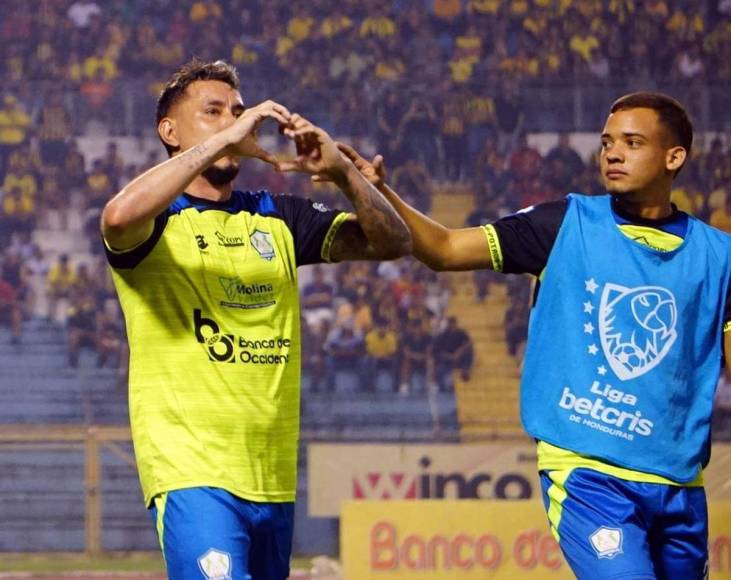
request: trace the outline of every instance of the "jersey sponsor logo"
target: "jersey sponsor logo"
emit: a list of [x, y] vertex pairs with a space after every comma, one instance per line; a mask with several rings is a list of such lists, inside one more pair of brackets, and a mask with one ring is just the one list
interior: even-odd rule
[[233, 308], [250, 309], [267, 307], [276, 304], [275, 296], [274, 285], [270, 283], [254, 283], [246, 284], [238, 277], [219, 277], [218, 280], [226, 296], [226, 301], [221, 301], [220, 304], [226, 307]]
[[264, 232], [256, 229], [250, 236], [250, 241], [253, 247], [264, 260], [271, 261], [276, 255], [271, 234], [267, 232]]
[[668, 289], [657, 286], [646, 286], [631, 288], [608, 283], [604, 286], [599, 309], [599, 335], [604, 354], [611, 368], [620, 380], [625, 381], [642, 376], [660, 364], [667, 355], [676, 340], [677, 304], [674, 296]]
[[623, 553], [622, 545], [623, 543], [623, 533], [621, 529], [602, 526], [589, 536], [589, 540], [599, 559], [612, 559], [619, 554]]
[[231, 236], [215, 230], [215, 235], [218, 241], [218, 246], [229, 247], [241, 247], [246, 245], [242, 236]]
[[[677, 336], [675, 328], [677, 313], [675, 298], [668, 289], [652, 286], [629, 288], [609, 283], [602, 286], [593, 278], [583, 281], [588, 298], [582, 305], [584, 314], [583, 334], [587, 339], [586, 356], [596, 359], [596, 377], [587, 388], [578, 389], [565, 385], [558, 401], [559, 408], [568, 411], [568, 420], [587, 428], [633, 442], [636, 436], [646, 437], [652, 435], [656, 423], [643, 415], [638, 395], [627, 390], [631, 387], [618, 388], [606, 381], [610, 369], [623, 381], [639, 377], [658, 365], [665, 358]], [[603, 353], [605, 360], [600, 360]]]
[[200, 250], [206, 250], [209, 246], [203, 235], [196, 235], [195, 237], [197, 245]]
[[[580, 397], [568, 387], [564, 387], [559, 403], [560, 407], [571, 412], [568, 420], [616, 437], [620, 437], [630, 441], [634, 440], [634, 435], [647, 436], [651, 435], [655, 424], [649, 419], [645, 418], [640, 410], [632, 409], [637, 403], [637, 397], [633, 395], [614, 388], [608, 384], [601, 385], [600, 381], [594, 381], [589, 391], [595, 398]], [[619, 405], [630, 407], [629, 411], [623, 409]]]
[[197, 559], [199, 567], [202, 573], [207, 580], [232, 580], [231, 572], [232, 564], [230, 554], [213, 548], [212, 547]]
[[314, 210], [319, 211], [317, 212], [325, 213], [329, 211], [328, 207], [324, 204], [320, 202], [313, 202], [311, 206]]
[[213, 362], [233, 364], [237, 363], [261, 365], [283, 365], [289, 362], [289, 350], [292, 345], [290, 339], [282, 337], [250, 339], [246, 337], [222, 332], [221, 327], [215, 320], [203, 316], [201, 309], [195, 309], [193, 313], [195, 336], [198, 343], [205, 345], [209, 358]]

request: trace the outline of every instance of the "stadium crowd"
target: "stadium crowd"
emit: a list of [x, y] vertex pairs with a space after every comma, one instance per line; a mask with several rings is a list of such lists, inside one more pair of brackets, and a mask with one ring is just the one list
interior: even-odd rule
[[[162, 156], [154, 154], [142, 165], [123, 159], [112, 137], [105, 151], [86, 159], [75, 142], [90, 118], [99, 122], [109, 137], [125, 132], [123, 98], [132, 90], [141, 92], [149, 102], [149, 115], [133, 119], [135, 129], [149, 132], [154, 102], [162, 80], [181, 62], [193, 55], [206, 59], [226, 58], [239, 68], [246, 97], [248, 83], [266, 87], [266, 94], [294, 107], [318, 111], [317, 121], [330, 131], [359, 141], [366, 137], [387, 160], [390, 184], [410, 203], [429, 213], [434, 188], [457, 181], [475, 193], [475, 208], [465, 225], [482, 225], [526, 206], [560, 197], [569, 191], [601, 193], [595, 159], [581, 158], [566, 132], [545, 156], [527, 138], [522, 90], [527, 86], [562, 87], [630, 79], [654, 79], [692, 86], [731, 83], [731, 2], [708, 2], [696, 8], [669, 0], [396, 0], [313, 0], [276, 3], [253, 0], [109, 0], [39, 0], [33, 11], [20, 0], [9, 0], [0, 19], [0, 40], [5, 48], [0, 64], [5, 81], [0, 104], [0, 245], [2, 252], [0, 311], [16, 342], [22, 339], [22, 320], [36, 312], [68, 327], [69, 365], [77, 365], [80, 346], [92, 346], [100, 365], [124, 365], [122, 323], [100, 252], [98, 217], [105, 202], [119, 187]], [[414, 389], [414, 374], [448, 391], [450, 368], [469, 376], [472, 353], [469, 337], [445, 314], [450, 294], [442, 279], [410, 260], [392, 264], [350, 264], [313, 272], [312, 281], [303, 287], [304, 366], [314, 390], [332, 390], [338, 368], [355, 369], [362, 378], [384, 370], [392, 377], [391, 388], [406, 394]], [[678, 179], [674, 199], [678, 207], [731, 232], [731, 145], [720, 136], [695, 148], [693, 160]], [[306, 194], [342, 208], [343, 201], [299, 176], [281, 175], [249, 162], [238, 186]], [[520, 355], [531, 294], [523, 278], [510, 279], [512, 301], [506, 316], [506, 337], [511, 354]], [[53, 248], [42, 247], [34, 231], [81, 231], [95, 254], [82, 264]], [[505, 282], [491, 272], [475, 273], [478, 300], [485, 300], [493, 284]]]

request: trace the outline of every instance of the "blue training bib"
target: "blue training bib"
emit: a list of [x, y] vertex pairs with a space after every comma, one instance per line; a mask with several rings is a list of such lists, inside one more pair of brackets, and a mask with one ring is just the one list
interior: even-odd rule
[[569, 194], [566, 214], [544, 272], [539, 295], [531, 314], [521, 390], [521, 413], [524, 426], [533, 437], [581, 454], [599, 458], [626, 468], [655, 474], [680, 482], [691, 482], [708, 459], [713, 395], [720, 375], [722, 350], [722, 316], [731, 273], [731, 237], [690, 217], [684, 243], [670, 253], [656, 250], [625, 237], [613, 220], [610, 195], [592, 197]]

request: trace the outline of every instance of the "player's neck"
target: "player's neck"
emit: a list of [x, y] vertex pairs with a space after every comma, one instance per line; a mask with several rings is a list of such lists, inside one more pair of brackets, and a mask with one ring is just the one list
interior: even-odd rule
[[186, 187], [185, 192], [198, 198], [218, 202], [222, 202], [230, 199], [233, 188], [231, 182], [221, 185], [213, 185], [204, 176], [199, 176]]
[[658, 191], [656, 192], [644, 192], [626, 193], [613, 196], [615, 206], [623, 213], [643, 219], [654, 220], [663, 219], [669, 217], [673, 214], [674, 210], [670, 200], [670, 196], [669, 191]]

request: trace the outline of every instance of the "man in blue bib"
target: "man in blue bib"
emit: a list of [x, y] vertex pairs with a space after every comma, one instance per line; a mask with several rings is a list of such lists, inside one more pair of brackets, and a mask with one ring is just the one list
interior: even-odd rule
[[678, 210], [670, 201], [672, 182], [690, 155], [693, 128], [682, 105], [664, 94], [635, 92], [614, 102], [601, 137], [601, 172], [608, 194], [600, 196], [568, 195], [565, 199], [536, 206], [479, 228], [447, 229], [404, 203], [385, 183], [381, 156], [368, 163], [349, 147], [340, 145], [367, 178], [382, 190], [412, 230], [415, 256], [436, 271], [488, 268], [507, 273], [531, 273], [540, 280], [531, 315], [521, 388], [521, 413], [524, 427], [537, 440], [539, 469], [550, 527], [574, 573], [581, 579], [700, 579], [708, 576], [707, 509], [701, 471], [710, 457], [710, 427], [713, 397], [722, 367], [723, 353], [731, 354], [731, 237]]

